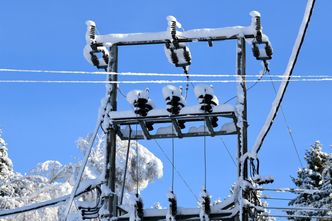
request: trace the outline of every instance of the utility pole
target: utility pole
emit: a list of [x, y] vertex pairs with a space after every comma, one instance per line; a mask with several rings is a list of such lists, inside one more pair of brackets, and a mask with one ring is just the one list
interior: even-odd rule
[[[234, 199], [223, 207], [215, 206], [213, 213], [206, 214], [216, 220], [226, 219], [248, 221], [250, 216], [243, 199], [249, 199], [248, 191], [242, 189], [242, 181], [248, 180], [248, 160], [244, 159], [248, 150], [247, 131], [248, 127], [247, 118], [246, 68], [246, 41], [251, 40], [255, 59], [265, 61], [271, 59], [272, 49], [269, 41], [264, 37], [261, 29], [260, 14], [254, 11], [250, 13], [251, 18], [251, 26], [240, 26], [212, 29], [196, 29], [182, 32], [176, 28], [176, 20], [173, 16], [168, 17], [168, 28], [166, 32], [98, 35], [95, 34], [95, 23], [91, 21], [87, 22], [88, 27], [87, 36], [87, 44], [84, 50], [84, 54], [87, 60], [97, 67], [113, 73], [108, 75], [108, 80], [113, 82], [109, 85], [107, 93], [107, 106], [105, 110], [110, 125], [107, 125], [105, 180], [111, 192], [103, 195], [105, 204], [104, 208], [107, 212], [101, 216], [107, 220], [114, 218], [124, 221], [130, 220], [132, 211], [123, 210], [124, 214], [117, 214], [117, 197], [115, 193], [116, 169], [116, 141], [117, 135], [123, 140], [131, 140], [192, 137], [203, 136], [230, 135], [238, 135], [238, 183], [240, 187], [234, 195]], [[118, 47], [157, 44], [165, 45], [168, 50], [168, 56], [176, 67], [184, 67], [190, 65], [191, 61], [189, 49], [185, 46], [188, 42], [208, 42], [210, 47], [214, 41], [223, 41], [225, 40], [237, 40], [237, 64], [238, 98], [236, 107], [231, 109], [221, 107], [215, 111], [202, 113], [201, 111], [175, 115], [170, 117], [157, 111], [150, 115], [143, 115], [138, 118], [136, 113], [124, 114], [117, 111], [117, 85], [118, 75], [114, 74], [118, 71]], [[135, 217], [139, 220], [143, 217], [152, 221], [160, 220], [168, 215], [168, 209], [145, 214], [141, 202], [135, 206]], [[236, 125], [236, 130], [225, 131], [211, 125], [211, 118], [231, 118]], [[208, 125], [208, 132], [185, 131], [177, 124], [181, 122], [198, 122]], [[160, 133], [148, 129], [147, 124], [161, 125], [169, 122], [175, 127], [176, 133]], [[182, 209], [179, 220], [194, 219], [201, 219], [202, 210]], [[142, 132], [127, 136], [125, 127], [139, 125]], [[233, 214], [233, 208], [238, 209], [239, 213]], [[179, 63], [179, 55], [181, 61], [185, 59], [186, 63]], [[214, 94], [209, 94], [212, 98]]]
[[[109, 213], [109, 218], [116, 216], [116, 212], [117, 198], [113, 193], [115, 193], [116, 168], [116, 142], [117, 126], [113, 125], [109, 125], [107, 129], [106, 150], [106, 171], [105, 178], [108, 187], [112, 193], [106, 202], [106, 207]], [[109, 72], [116, 73], [118, 70], [118, 45], [113, 45], [110, 49], [110, 59], [107, 71]], [[108, 94], [109, 102], [111, 106], [111, 111], [117, 111], [117, 87], [118, 87], [117, 83], [111, 83], [108, 90]], [[107, 76], [109, 81], [117, 82], [118, 78], [117, 74], [111, 74]]]
[[[242, 106], [242, 113], [238, 115], [241, 116], [239, 120], [241, 125], [240, 130], [238, 145], [238, 176], [240, 180], [244, 180], [248, 178], [248, 165], [247, 160], [242, 162], [243, 157], [248, 151], [247, 128], [248, 128], [247, 115], [247, 104], [246, 81], [246, 43], [244, 37], [239, 37], [237, 41], [237, 73], [239, 81], [238, 90], [242, 90], [237, 93], [243, 95], [243, 97], [238, 97], [238, 105]], [[241, 211], [242, 209], [242, 215], [240, 212], [239, 216], [242, 216], [242, 221], [248, 221], [248, 214], [242, 205]], [[242, 192], [242, 197], [245, 198], [247, 197], [247, 194]]]

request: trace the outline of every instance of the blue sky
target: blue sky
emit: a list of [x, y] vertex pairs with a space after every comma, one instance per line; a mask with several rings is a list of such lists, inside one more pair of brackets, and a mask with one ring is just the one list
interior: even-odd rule
[[[85, 44], [85, 21], [91, 19], [95, 21], [100, 34], [142, 32], [157, 32], [166, 30], [166, 16], [173, 15], [181, 22], [185, 30], [197, 28], [213, 28], [237, 25], [250, 25], [250, 10], [261, 11], [264, 31], [269, 37], [274, 49], [274, 55], [270, 65], [272, 74], [283, 74], [302, 19], [306, 1], [259, 1], [255, 0], [243, 1], [214, 0], [210, 1], [140, 1], [109, 1], [65, 0], [51, 1], [33, 0], [29, 1], [5, 0], [0, 3], [0, 68], [95, 71], [95, 68], [85, 61], [82, 51]], [[94, 129], [98, 112], [98, 108], [105, 91], [105, 85], [51, 84], [0, 84], [1, 103], [0, 114], [0, 127], [9, 147], [9, 153], [18, 172], [27, 172], [39, 162], [52, 159], [67, 163], [82, 158], [75, 145], [77, 138], [85, 135]], [[330, 152], [331, 139], [332, 105], [329, 98], [331, 93], [331, 82], [291, 82], [282, 105], [302, 158], [306, 148], [316, 140], [321, 140], [326, 150]], [[294, 74], [299, 75], [321, 75], [330, 74], [331, 70], [330, 13], [332, 3], [328, 1], [317, 1], [312, 19]], [[260, 153], [262, 175], [273, 175], [276, 179], [274, 187], [292, 186], [290, 176], [294, 176], [299, 164], [284, 122], [280, 113], [264, 144]], [[236, 41], [216, 42], [211, 49], [205, 43], [190, 44], [193, 62], [191, 69], [191, 73], [235, 73], [235, 51]], [[119, 48], [119, 72], [182, 73], [170, 64], [164, 55], [163, 46], [152, 46]], [[208, 189], [214, 198], [227, 196], [230, 185], [234, 182], [236, 169], [221, 142], [219, 138], [208, 138]], [[176, 140], [176, 165], [198, 196], [203, 183], [203, 162], [203, 138]], [[249, 116], [249, 148], [253, 144], [274, 100], [274, 92], [271, 83], [260, 83], [248, 93]], [[143, 194], [147, 206], [151, 206], [153, 202], [160, 201], [166, 205], [166, 193], [170, 185], [170, 165], [152, 141], [144, 141], [143, 143], [164, 162], [165, 172], [164, 178], [152, 184]], [[0, 79], [65, 80], [104, 80], [104, 76], [60, 75], [25, 73], [1, 73]], [[175, 189], [179, 196], [179, 204], [185, 206], [195, 206], [194, 199], [178, 177]], [[214, 85], [216, 92], [221, 102], [236, 94], [236, 87], [234, 83]], [[248, 49], [247, 74], [257, 74], [261, 65], [252, 57], [249, 44]], [[163, 107], [161, 85], [147, 85], [153, 93], [151, 97], [159, 107]], [[234, 156], [236, 152], [235, 137], [224, 137], [225, 142]], [[120, 85], [121, 90], [126, 93], [132, 89], [144, 89], [146, 85]], [[119, 110], [125, 110], [130, 108], [123, 98], [119, 97]], [[161, 144], [169, 154], [171, 140], [162, 140]], [[188, 104], [196, 104], [192, 89], [189, 93]], [[123, 79], [137, 80], [129, 77]]]

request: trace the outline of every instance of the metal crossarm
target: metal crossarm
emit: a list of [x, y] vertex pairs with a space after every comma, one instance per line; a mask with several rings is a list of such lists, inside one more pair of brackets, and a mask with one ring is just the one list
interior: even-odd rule
[[[200, 221], [200, 208], [183, 208], [178, 210], [176, 217], [177, 220]], [[233, 221], [235, 216], [237, 215], [236, 211], [235, 210], [237, 209], [231, 210], [221, 210], [213, 209], [213, 207], [210, 215], [210, 219], [213, 220]], [[144, 209], [144, 220], [147, 221], [154, 221], [165, 220], [168, 209]], [[129, 221], [130, 217], [129, 213], [126, 214], [118, 217], [117, 220], [120, 221]]]
[[[235, 126], [237, 121], [233, 106], [227, 105], [221, 105], [215, 107], [211, 113], [206, 113], [200, 110], [199, 106], [187, 107], [183, 108], [179, 115], [171, 115], [165, 110], [152, 110], [146, 117], [138, 116], [132, 111], [114, 112], [110, 112], [111, 123], [119, 128], [118, 133], [119, 137], [123, 140], [128, 140], [129, 138], [128, 128], [132, 127], [139, 124], [141, 131], [133, 131], [131, 138], [136, 140], [145, 139], [177, 138], [204, 136], [230, 135], [237, 134], [236, 127]], [[234, 126], [231, 129], [223, 127], [215, 128], [212, 125], [211, 120], [213, 117], [226, 118], [232, 119], [233, 120], [229, 123]], [[202, 126], [197, 128], [181, 129], [179, 125], [179, 120], [185, 123], [190, 122], [201, 122]], [[146, 125], [148, 124], [152, 124], [157, 128], [157, 132], [149, 131]], [[169, 127], [160, 127], [161, 123], [164, 126], [169, 123]], [[205, 124], [207, 129], [203, 129]]]

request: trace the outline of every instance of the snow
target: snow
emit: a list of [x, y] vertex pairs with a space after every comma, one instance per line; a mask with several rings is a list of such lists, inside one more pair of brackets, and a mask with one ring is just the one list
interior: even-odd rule
[[208, 127], [203, 125], [202, 125], [198, 127], [192, 126], [194, 127], [189, 128], [189, 133], [195, 133], [206, 132], [208, 131]]
[[[288, 83], [287, 81], [282, 81], [276, 96], [272, 104], [271, 109], [261, 130], [260, 131], [252, 150], [253, 153], [257, 154], [263, 142], [265, 137], [273, 123], [273, 121], [276, 115], [283, 98], [284, 94], [285, 94]], [[288, 64], [284, 73], [284, 78], [282, 79], [290, 79], [291, 75], [292, 75], [292, 71], [296, 61], [296, 55], [300, 49], [301, 45], [301, 42], [304, 36], [306, 26], [309, 20], [310, 14], [311, 9], [313, 8], [314, 0], [308, 0], [305, 12], [300, 29], [298, 33], [297, 38], [293, 47], [292, 53], [289, 59], [289, 60]]]
[[157, 133], [155, 133], [160, 135], [163, 134], [176, 134], [174, 128], [173, 130], [173, 126], [170, 126], [166, 127], [161, 127], [157, 129]]
[[144, 98], [148, 100], [149, 98], [149, 89], [147, 88], [144, 90], [133, 90], [128, 93], [126, 97], [127, 101], [131, 104], [133, 105], [138, 98]]
[[261, 17], [261, 14], [257, 11], [251, 11], [250, 14], [251, 17]]
[[[132, 128], [131, 137], [142, 136], [143, 136], [143, 132], [141, 130], [137, 130]], [[124, 127], [126, 128], [122, 128], [120, 129], [122, 134], [127, 137], [129, 137], [129, 134], [130, 130], [129, 126]]]
[[164, 87], [163, 86], [162, 93], [165, 100], [168, 97], [176, 96], [179, 97], [183, 97], [182, 94], [182, 88], [179, 88], [175, 86], [171, 85], [168, 85]]
[[228, 133], [236, 132], [237, 130], [237, 129], [234, 123], [232, 122], [230, 123], [226, 123], [221, 127], [221, 131], [224, 131]]
[[[77, 179], [82, 163], [81, 161], [64, 165], [56, 161], [47, 161], [37, 165], [28, 175], [24, 175], [14, 172], [8, 177], [0, 177], [0, 192], [6, 196], [0, 196], [0, 216], [5, 216], [9, 213], [14, 213], [29, 210], [32, 208], [40, 207], [40, 209], [30, 212], [6, 217], [6, 221], [23, 220], [27, 217], [31, 217], [32, 220], [41, 220], [54, 221], [63, 218], [65, 206], [63, 204], [70, 196], [69, 194], [73, 188]], [[161, 177], [163, 172], [162, 162], [143, 146], [138, 143], [139, 151], [139, 164], [136, 163], [136, 142], [132, 142], [130, 149], [129, 163], [127, 178], [127, 182], [125, 186], [125, 193], [124, 204], [127, 205], [131, 199], [130, 193], [136, 185], [136, 166], [140, 165], [139, 174], [140, 172], [139, 188], [143, 189], [153, 180]], [[79, 193], [89, 186], [94, 186], [100, 183], [104, 176], [104, 159], [105, 155], [104, 150], [104, 136], [97, 136], [96, 144], [89, 157], [83, 176], [82, 180], [77, 191]], [[119, 177], [123, 176], [123, 171], [127, 148], [128, 143], [117, 138], [117, 169]], [[76, 143], [83, 155], [88, 152], [89, 144], [92, 135], [85, 138], [80, 138]], [[68, 220], [81, 220], [80, 213], [73, 207], [68, 216]], [[89, 193], [83, 197], [95, 205], [94, 197]], [[102, 186], [105, 195], [112, 194], [106, 186]], [[116, 191], [120, 192], [120, 180], [116, 180]], [[0, 151], [0, 157], [9, 155]], [[5, 142], [0, 139], [0, 145]], [[47, 206], [53, 204], [52, 208]], [[74, 199], [79, 201], [79, 198]]]
[[[237, 26], [222, 28], [212, 28], [196, 29], [180, 32], [182, 31], [177, 31], [177, 35], [181, 40], [181, 38], [190, 39], [194, 41], [204, 38], [212, 38], [229, 37], [243, 35], [255, 35], [256, 33], [254, 19], [251, 24], [247, 27], [241, 26]], [[116, 34], [100, 35], [96, 35], [96, 42], [104, 44], [104, 46], [108, 47], [112, 45], [120, 42], [124, 42], [131, 43], [138, 42], [153, 41], [157, 42], [158, 41], [162, 42], [166, 40], [171, 40], [171, 36], [169, 31], [163, 31], [165, 32], [145, 33]], [[167, 17], [168, 22], [176, 21], [176, 18], [172, 16]], [[256, 16], [259, 14], [256, 12], [251, 12], [250, 15], [252, 16]], [[176, 22], [179, 29], [183, 26], [178, 22]]]
[[194, 89], [195, 96], [198, 98], [199, 98], [199, 96], [203, 95], [203, 96], [207, 94], [214, 95], [213, 86], [211, 85], [203, 84], [199, 84], [201, 85], [196, 85]]
[[166, 19], [169, 23], [174, 22], [176, 22], [176, 27], [178, 28], [182, 28], [182, 27], [181, 23], [177, 21], [177, 19], [173, 16], [167, 16]]

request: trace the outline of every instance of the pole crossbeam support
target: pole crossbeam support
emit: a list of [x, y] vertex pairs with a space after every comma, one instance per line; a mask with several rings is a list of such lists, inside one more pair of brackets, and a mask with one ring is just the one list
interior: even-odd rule
[[[109, 124], [107, 129], [105, 179], [111, 192], [115, 192], [116, 168], [116, 135], [125, 140], [157, 139], [164, 138], [179, 138], [203, 136], [238, 135], [238, 181], [246, 180], [248, 176], [247, 160], [242, 161], [242, 156], [247, 153], [247, 111], [245, 65], [245, 44], [246, 40], [252, 41], [255, 51], [253, 51], [256, 59], [265, 61], [271, 58], [272, 53], [267, 36], [263, 34], [261, 24], [260, 13], [254, 10], [250, 13], [251, 21], [249, 26], [237, 26], [222, 28], [182, 30], [180, 25], [172, 15], [168, 17], [168, 28], [163, 32], [145, 33], [113, 34], [103, 35], [96, 34], [96, 24], [92, 21], [87, 21], [86, 44], [83, 54], [89, 63], [110, 73], [118, 73], [118, 46], [162, 44], [172, 52], [166, 53], [171, 63], [184, 68], [184, 72], [188, 75], [188, 67], [191, 63], [190, 51], [186, 49], [185, 43], [196, 42], [207, 42], [209, 47], [213, 46], [213, 41], [237, 40], [237, 72], [239, 81], [238, 96], [238, 103], [235, 108], [230, 105], [214, 105], [212, 112], [204, 112], [199, 105], [191, 107], [183, 107], [179, 114], [171, 114], [165, 110], [155, 110], [150, 108], [140, 116], [133, 111], [117, 111], [117, 74], [110, 74], [108, 78], [109, 83], [108, 94], [110, 106], [108, 110]], [[248, 221], [248, 212], [243, 204], [244, 199], [248, 199], [248, 193], [239, 188], [239, 192], [234, 194], [237, 198], [233, 198], [231, 203], [223, 207], [216, 207], [212, 206], [212, 210], [209, 214], [209, 220], [235, 220]], [[105, 203], [105, 211], [109, 213], [104, 215], [110, 219], [125, 221], [130, 220], [130, 214], [119, 215], [118, 211], [125, 212], [118, 204], [116, 197], [112, 195]], [[202, 209], [181, 209], [175, 220], [201, 220], [200, 213]], [[157, 210], [144, 210], [144, 221], [155, 221], [166, 218], [167, 210]], [[231, 119], [229, 123], [223, 121], [223, 125], [219, 127], [216, 121], [227, 118]], [[132, 125], [141, 127], [141, 131], [131, 131]], [[191, 122], [195, 122], [195, 126], [185, 130]], [[265, 51], [258, 47], [265, 44]], [[179, 60], [184, 60], [185, 67], [182, 61], [179, 65]]]
[[[228, 105], [224, 107], [222, 106], [215, 108], [223, 111], [214, 111], [210, 113], [199, 112], [195, 112], [176, 115], [172, 115], [166, 114], [161, 111], [156, 110], [155, 113], [162, 113], [160, 114], [150, 114], [146, 117], [138, 116], [132, 111], [116, 112], [109, 112], [111, 124], [119, 128], [116, 132], [122, 140], [129, 140], [128, 130], [135, 125], [140, 125], [142, 131], [133, 131], [130, 139], [136, 140], [145, 139], [177, 138], [191, 137], [204, 136], [233, 135], [237, 134], [236, 126], [235, 125], [237, 121], [235, 113], [232, 107]], [[211, 122], [211, 117], [228, 118], [232, 120], [230, 123], [227, 123], [222, 126], [214, 129]], [[198, 127], [193, 127], [186, 131], [179, 126], [179, 122], [183, 123], [192, 122], [202, 123], [202, 126]], [[167, 127], [159, 127], [154, 134], [148, 130], [146, 125], [157, 125], [159, 124], [165, 126], [165, 124], [171, 125]], [[203, 129], [205, 124], [208, 129]], [[171, 130], [173, 126], [175, 130]]]
[[[209, 218], [210, 220], [214, 220], [233, 221], [238, 212], [236, 208], [228, 209], [221, 209], [217, 206], [219, 208], [214, 208], [212, 205], [211, 209], [211, 213], [209, 214]], [[186, 221], [201, 221], [200, 216], [201, 209], [199, 208], [180, 208], [182, 209], [178, 209], [176, 216], [176, 220]], [[147, 221], [154, 221], [165, 220], [168, 212], [168, 209], [144, 209], [144, 220]], [[118, 221], [129, 221], [130, 219], [130, 214], [128, 213], [117, 218]]]

